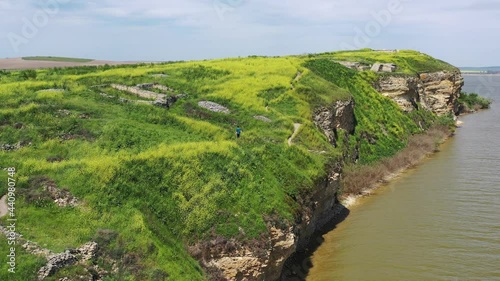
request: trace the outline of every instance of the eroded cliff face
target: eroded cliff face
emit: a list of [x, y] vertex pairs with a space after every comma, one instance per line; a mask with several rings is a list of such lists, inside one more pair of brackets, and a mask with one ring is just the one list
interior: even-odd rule
[[354, 114], [354, 108], [355, 104], [353, 99], [345, 101], [337, 101], [334, 105], [321, 107], [316, 110], [314, 114], [313, 119], [315, 123], [324, 133], [332, 145], [336, 146], [338, 137], [338, 130], [342, 129], [350, 134], [354, 133], [356, 122]]
[[234, 239], [229, 240], [219, 237], [200, 245], [193, 246], [190, 250], [191, 254], [199, 259], [202, 265], [210, 275], [210, 280], [246, 280], [251, 281], [278, 280], [282, 274], [283, 267], [288, 258], [298, 250], [305, 248], [310, 242], [311, 237], [326, 224], [346, 210], [337, 200], [337, 195], [340, 185], [340, 174], [333, 171], [329, 176], [317, 184], [313, 192], [307, 195], [300, 195], [295, 198], [302, 208], [299, 217], [294, 225], [282, 225], [270, 218], [268, 222], [268, 232], [256, 240], [243, 242]]
[[[219, 237], [194, 246], [190, 250], [191, 254], [199, 260], [212, 280], [242, 280], [257, 281], [288, 280], [299, 277], [305, 277], [308, 271], [292, 261], [284, 265], [294, 253], [306, 249], [315, 235], [319, 232], [328, 224], [345, 216], [349, 211], [338, 202], [337, 197], [340, 185], [341, 162], [338, 166], [330, 168], [329, 175], [315, 185], [313, 191], [293, 198], [301, 208], [297, 220], [289, 225], [284, 225], [272, 218], [267, 219], [267, 231], [258, 239], [243, 242], [235, 239], [229, 240]], [[440, 115], [458, 112], [457, 102], [463, 83], [463, 79], [459, 73], [438, 72], [436, 73], [425, 73], [415, 77], [385, 76], [375, 86], [382, 95], [392, 98], [405, 111], [409, 112], [421, 106]], [[332, 145], [337, 146], [339, 141], [348, 141], [348, 135], [354, 134], [356, 123], [354, 112], [354, 99], [343, 101], [338, 101], [331, 105], [318, 108], [314, 113], [313, 120], [318, 127], [322, 130]], [[355, 162], [359, 152], [355, 148], [354, 151], [345, 151], [343, 157], [346, 161]], [[339, 135], [341, 130], [344, 135]]]
[[268, 224], [268, 233], [264, 234], [258, 239], [242, 242], [234, 239], [228, 240], [220, 237], [212, 240], [201, 246], [203, 253], [199, 256], [201, 263], [209, 274], [211, 280], [276, 280], [287, 257], [291, 255], [295, 250], [295, 246], [297, 239], [292, 227], [279, 227], [270, 222]]
[[439, 115], [445, 115], [451, 113], [455, 114], [458, 113], [458, 105], [457, 101], [464, 83], [463, 78], [459, 72], [448, 72], [443, 71], [431, 73], [423, 73], [418, 76], [409, 76], [405, 77], [399, 76], [385, 76], [379, 80], [375, 87], [382, 95], [392, 98], [404, 111], [409, 112], [415, 110], [420, 106]]
[[[286, 261], [296, 252], [305, 249], [312, 238], [327, 224], [346, 213], [347, 209], [338, 202], [337, 196], [340, 186], [340, 173], [341, 169], [340, 164], [336, 167], [331, 167], [328, 176], [316, 183], [312, 192], [298, 195], [293, 198], [301, 208], [295, 222], [291, 222], [291, 225], [285, 225], [272, 218], [267, 218], [267, 225], [268, 231], [259, 238], [252, 241], [241, 242], [234, 239], [229, 240], [219, 237], [194, 246], [189, 249], [192, 255], [198, 259], [210, 276], [211, 280], [246, 280], [251, 281], [276, 280], [300, 273], [300, 269], [293, 269], [283, 270]], [[354, 100], [345, 101], [339, 101], [330, 106], [321, 108], [316, 111], [314, 118], [316, 125], [320, 127], [333, 145], [336, 145], [337, 139], [343, 140], [336, 135], [340, 129], [353, 135], [356, 122], [354, 116]]]

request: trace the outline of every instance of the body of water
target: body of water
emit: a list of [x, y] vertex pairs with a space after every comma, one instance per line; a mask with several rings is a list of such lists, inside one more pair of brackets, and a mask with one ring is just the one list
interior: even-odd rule
[[324, 236], [325, 241], [312, 256], [312, 265], [307, 281], [356, 280], [500, 280], [500, 76], [466, 76], [465, 92], [475, 92], [496, 100], [491, 109], [459, 118], [465, 123], [457, 131], [456, 135], [443, 145], [440, 152], [433, 155], [417, 167], [406, 172], [386, 186], [382, 187], [372, 196], [360, 200], [343, 223], [339, 224], [336, 229]]

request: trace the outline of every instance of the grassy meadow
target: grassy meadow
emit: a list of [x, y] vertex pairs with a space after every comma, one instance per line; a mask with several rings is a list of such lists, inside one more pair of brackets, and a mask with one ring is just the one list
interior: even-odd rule
[[[408, 74], [426, 70], [451, 69], [449, 65], [416, 52], [407, 51], [391, 54], [366, 51], [302, 56], [280, 57], [257, 57], [112, 67], [108, 66], [46, 69], [33, 72], [0, 72], [0, 144], [20, 144], [23, 148], [12, 151], [0, 150], [0, 167], [16, 167], [17, 192], [16, 213], [18, 218], [17, 229], [26, 238], [55, 252], [77, 247], [91, 240], [100, 242], [102, 254], [119, 261], [117, 273], [104, 280], [203, 280], [208, 277], [186, 250], [188, 246], [214, 236], [235, 237], [241, 240], [258, 239], [266, 230], [266, 220], [271, 217], [285, 224], [293, 224], [300, 207], [294, 198], [313, 189], [316, 182], [326, 176], [328, 167], [340, 161], [343, 151], [359, 147], [361, 163], [368, 164], [394, 154], [406, 146], [409, 136], [423, 131], [416, 124], [424, 119], [431, 126], [437, 117], [424, 112], [403, 113], [394, 102], [378, 94], [371, 85], [379, 75], [371, 72], [355, 72], [335, 63], [332, 59], [373, 61], [386, 60], [401, 64], [401, 70]], [[356, 133], [334, 148], [311, 120], [315, 108], [351, 98], [355, 99]], [[139, 98], [109, 87], [110, 82], [132, 86], [141, 83], [157, 83], [174, 89], [176, 94], [187, 94], [168, 109], [134, 102], [123, 102], [120, 98], [131, 100]], [[18, 246], [19, 273], [8, 275], [5, 255], [0, 255], [0, 280], [32, 280], [43, 263], [39, 258], [27, 254]], [[59, 207], [43, 193], [40, 182], [51, 179], [59, 188], [69, 190], [81, 203], [76, 207]], [[198, 106], [198, 101], [212, 101], [228, 107], [230, 114], [212, 112]], [[83, 268], [74, 265], [47, 279], [52, 280], [78, 273]], [[286, 140], [293, 134], [294, 123], [303, 124], [291, 147]], [[0, 254], [9, 251], [5, 239], [0, 237]], [[105, 269], [112, 268], [107, 260], [101, 258], [97, 263]], [[235, 130], [238, 125], [243, 129], [242, 138], [236, 139]], [[271, 122], [258, 121], [253, 116], [266, 116]], [[7, 183], [6, 171], [1, 170], [0, 181]], [[6, 194], [6, 185], [1, 184], [0, 194]]]

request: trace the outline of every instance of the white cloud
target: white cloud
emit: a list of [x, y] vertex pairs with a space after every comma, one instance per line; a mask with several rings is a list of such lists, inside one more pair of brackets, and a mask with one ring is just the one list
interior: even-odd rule
[[[203, 58], [260, 53], [285, 54], [296, 51], [309, 52], [335, 50], [341, 41], [351, 42], [356, 33], [354, 28], [363, 28], [374, 19], [373, 14], [386, 9], [393, 0], [289, 0], [285, 1], [251, 0], [148, 0], [141, 1], [125, 0], [80, 1], [69, 0], [39, 34], [37, 40], [31, 40], [28, 50], [35, 52], [39, 46], [41, 50], [78, 51], [83, 43], [86, 54], [101, 58], [121, 56], [147, 59], [152, 58], [156, 59], [166, 56], [158, 46], [168, 45], [169, 54], [175, 54], [175, 59]], [[402, 12], [391, 15], [391, 21], [370, 42], [367, 47], [404, 48], [416, 48], [441, 54], [443, 49], [452, 49], [464, 43], [463, 37], [474, 37], [474, 46], [495, 46], [499, 43], [493, 34], [500, 25], [500, 5], [498, 1], [445, 0], [438, 2], [434, 0], [399, 0], [403, 8]], [[48, 1], [18, 0], [0, 1], [0, 16], [2, 20], [0, 39], [8, 32], [20, 32], [24, 18], [31, 19], [41, 3]], [[155, 46], [144, 44], [114, 52], [112, 46], [130, 46], [134, 38], [147, 38], [155, 35]], [[487, 60], [480, 51], [470, 55], [456, 56], [457, 60], [481, 58]], [[12, 54], [10, 49], [0, 48], [0, 57]], [[72, 38], [62, 43], [53, 38]], [[104, 41], [109, 48], [101, 48], [100, 42]], [[448, 53], [455, 56], [457, 51]], [[472, 35], [463, 33], [468, 30]], [[78, 29], [78, 36], [73, 36]]]

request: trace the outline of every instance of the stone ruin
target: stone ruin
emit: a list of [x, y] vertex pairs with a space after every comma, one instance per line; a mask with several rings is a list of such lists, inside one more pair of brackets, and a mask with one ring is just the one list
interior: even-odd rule
[[374, 65], [370, 66], [359, 62], [341, 61], [335, 61], [338, 63], [348, 68], [358, 71], [363, 71], [370, 70], [376, 72], [394, 72], [397, 70], [397, 66], [395, 64], [391, 63], [375, 63]]
[[[174, 92], [174, 89], [161, 85], [154, 83], [144, 83], [142, 84], [138, 84], [135, 86], [128, 86], [116, 84], [111, 84], [110, 86], [115, 89], [133, 94], [146, 99], [155, 100], [153, 101], [139, 101], [129, 100], [124, 98], [120, 98], [120, 102], [131, 102], [151, 104], [162, 107], [168, 108], [175, 103], [178, 99], [186, 97], [186, 94], [172, 95], [162, 94], [154, 92], [147, 90], [153, 88], [169, 92]], [[102, 96], [105, 96], [106, 94], [101, 93]]]
[[391, 63], [376, 63], [371, 67], [371, 71], [378, 72], [395, 72], [397, 68], [397, 67], [395, 64]]
[[370, 66], [362, 64], [363, 63], [357, 62], [342, 61], [338, 61], [336, 62], [346, 67], [354, 70], [361, 71], [369, 70], [370, 68]]

